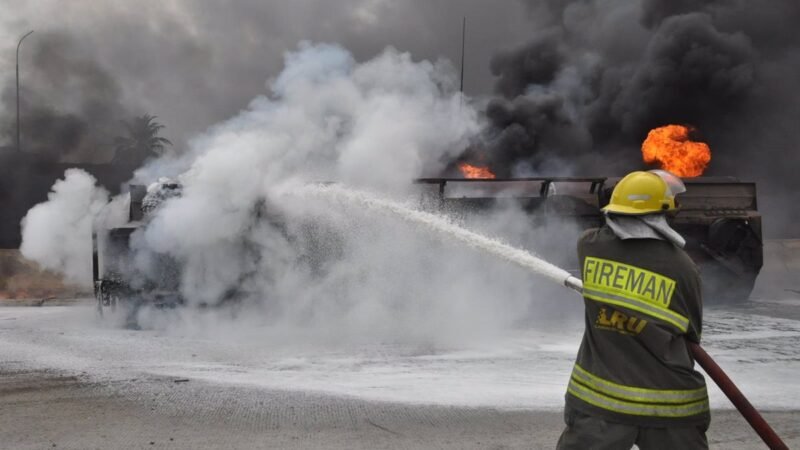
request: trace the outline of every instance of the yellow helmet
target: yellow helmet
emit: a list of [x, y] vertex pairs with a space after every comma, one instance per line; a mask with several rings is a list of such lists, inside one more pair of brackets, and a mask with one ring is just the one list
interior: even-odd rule
[[675, 196], [686, 191], [684, 183], [676, 176], [666, 171], [660, 170], [653, 170], [648, 172], [640, 171], [630, 173], [618, 182], [613, 191], [609, 204], [601, 210], [605, 212], [628, 215], [641, 215], [673, 211], [677, 210]]

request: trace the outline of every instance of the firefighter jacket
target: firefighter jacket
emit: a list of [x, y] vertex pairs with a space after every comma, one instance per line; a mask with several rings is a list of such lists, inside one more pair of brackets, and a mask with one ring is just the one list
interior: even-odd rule
[[586, 328], [569, 384], [565, 402], [568, 407], [615, 422], [642, 426], [699, 425], [709, 422], [709, 405], [704, 376], [694, 369], [694, 361], [685, 341], [700, 342], [702, 309], [699, 272], [693, 262], [683, 250], [666, 241], [654, 239], [619, 239], [608, 226], [586, 231], [578, 242], [578, 254], [583, 277]]

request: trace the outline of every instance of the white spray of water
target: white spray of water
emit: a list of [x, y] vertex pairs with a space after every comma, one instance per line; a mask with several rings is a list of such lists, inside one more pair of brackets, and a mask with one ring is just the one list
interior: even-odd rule
[[405, 221], [421, 225], [430, 230], [479, 250], [483, 251], [538, 274], [542, 275], [562, 284], [572, 276], [569, 272], [545, 261], [524, 250], [513, 247], [498, 240], [470, 231], [455, 224], [446, 217], [418, 210], [394, 201], [378, 197], [363, 191], [354, 190], [338, 185], [317, 185], [305, 186], [293, 192], [303, 195], [324, 196], [337, 200], [344, 200], [373, 211], [391, 213]]

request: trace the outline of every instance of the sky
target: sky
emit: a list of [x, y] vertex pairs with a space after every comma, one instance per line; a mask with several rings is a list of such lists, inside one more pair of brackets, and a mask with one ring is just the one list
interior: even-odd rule
[[0, 18], [0, 71], [12, 73], [16, 40], [31, 28], [36, 32], [24, 42], [20, 57], [23, 81], [32, 75], [30, 68], [39, 46], [59, 41], [75, 56], [107, 73], [115, 86], [113, 94], [130, 112], [155, 114], [169, 127], [168, 136], [179, 142], [232, 115], [245, 106], [251, 98], [266, 91], [265, 83], [281, 71], [285, 51], [295, 50], [302, 40], [341, 44], [361, 60], [373, 57], [389, 45], [410, 53], [417, 59], [437, 60], [444, 57], [457, 66], [460, 62], [462, 17], [467, 17], [467, 56], [465, 60], [465, 90], [473, 95], [488, 94], [493, 86], [489, 62], [496, 49], [524, 42], [533, 23], [524, 4], [511, 0], [490, 3], [479, 0], [458, 1], [302, 0], [292, 2], [243, 0], [224, 4], [206, 0], [185, 0], [134, 2], [115, 0], [100, 2], [81, 0], [66, 2], [47, 0], [20, 1], [1, 0], [0, 8], [11, 13]]

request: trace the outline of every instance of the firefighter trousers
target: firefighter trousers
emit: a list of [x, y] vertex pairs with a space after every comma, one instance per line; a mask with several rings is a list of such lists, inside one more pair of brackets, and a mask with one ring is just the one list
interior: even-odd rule
[[709, 424], [701, 425], [663, 428], [645, 427], [615, 423], [568, 408], [565, 412], [566, 429], [562, 433], [557, 445], [557, 450], [630, 450], [634, 444], [641, 450], [659, 450], [663, 449], [702, 450], [708, 449], [706, 433]]

